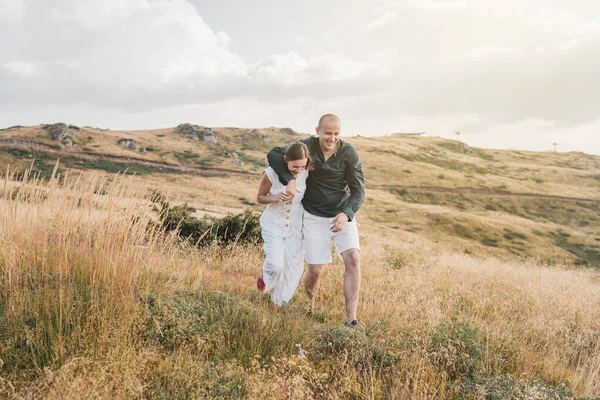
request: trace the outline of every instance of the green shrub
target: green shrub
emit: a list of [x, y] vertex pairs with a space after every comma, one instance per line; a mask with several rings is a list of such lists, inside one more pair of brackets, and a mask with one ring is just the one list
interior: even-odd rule
[[484, 237], [481, 241], [482, 244], [486, 246], [493, 247], [498, 247], [498, 241], [495, 239]]
[[401, 188], [394, 188], [390, 189], [390, 192], [401, 196], [405, 196], [409, 194], [409, 192], [407, 188], [403, 187]]
[[166, 202], [163, 195], [158, 191], [152, 193], [150, 198], [155, 204], [155, 210], [159, 213], [161, 226], [168, 231], [177, 231], [179, 236], [198, 246], [208, 245], [214, 243], [221, 245], [228, 245], [234, 243], [262, 243], [259, 215], [249, 210], [236, 215], [228, 214], [220, 219], [212, 216], [205, 216], [200, 219], [192, 216], [194, 209], [186, 204], [173, 206]]
[[543, 381], [539, 380], [520, 384], [516, 382], [508, 376], [492, 376], [479, 374], [475, 374], [463, 381], [458, 393], [458, 398], [483, 398], [491, 400], [516, 399], [575, 399], [573, 393], [562, 383], [557, 386], [553, 386]]
[[247, 199], [244, 197], [239, 197], [240, 202], [245, 205], [252, 206], [254, 206], [258, 204], [253, 202], [252, 202]]
[[356, 369], [374, 369], [376, 375], [381, 379], [390, 378], [389, 374], [401, 360], [400, 347], [401, 338], [390, 336], [386, 329], [387, 322], [383, 321], [374, 321], [367, 326], [350, 329], [341, 323], [327, 329], [322, 330], [318, 335], [313, 349], [314, 359], [326, 361], [332, 357], [341, 356]]
[[203, 398], [234, 399], [244, 398], [247, 393], [247, 382], [248, 376], [240, 366], [230, 363], [217, 361], [213, 362], [202, 362], [181, 356], [179, 360], [184, 359], [184, 362], [169, 359], [159, 362], [154, 368], [150, 383], [145, 391], [145, 398], [156, 399], [199, 399]]
[[527, 240], [527, 238], [525, 234], [511, 230], [512, 229], [505, 228], [504, 231], [503, 237], [508, 240], [512, 240], [516, 238]]
[[431, 362], [439, 368], [446, 371], [451, 379], [456, 379], [463, 376], [470, 376], [482, 367], [483, 344], [478, 337], [478, 329], [454, 318], [450, 321], [445, 321], [437, 325], [433, 333], [429, 351], [428, 352]]
[[168, 352], [185, 351], [195, 354], [201, 353], [210, 360], [226, 360], [235, 359], [245, 366], [250, 366], [257, 355], [266, 360], [283, 355], [294, 354], [296, 343], [301, 343], [303, 337], [306, 333], [300, 328], [299, 321], [280, 314], [268, 314], [262, 309], [228, 294], [213, 292], [184, 292], [162, 297], [149, 296], [143, 300], [145, 307], [139, 326], [139, 334], [143, 341], [159, 346]]

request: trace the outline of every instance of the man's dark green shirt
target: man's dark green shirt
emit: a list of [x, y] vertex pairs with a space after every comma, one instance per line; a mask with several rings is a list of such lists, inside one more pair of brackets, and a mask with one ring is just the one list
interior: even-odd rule
[[[313, 169], [309, 173], [307, 181], [307, 188], [302, 203], [306, 211], [314, 215], [324, 217], [334, 217], [341, 212], [345, 213], [351, 222], [364, 200], [364, 180], [362, 168], [356, 148], [340, 139], [337, 151], [325, 161], [319, 142], [319, 136], [313, 136], [300, 141], [308, 146], [313, 163]], [[283, 160], [283, 155], [287, 146], [273, 148], [267, 155], [269, 164], [278, 175], [282, 184], [286, 185], [293, 177]]]

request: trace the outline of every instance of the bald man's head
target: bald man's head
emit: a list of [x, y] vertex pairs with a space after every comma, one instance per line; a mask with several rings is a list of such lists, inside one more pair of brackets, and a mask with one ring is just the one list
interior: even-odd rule
[[321, 128], [324, 122], [330, 120], [336, 122], [340, 125], [341, 125], [341, 123], [340, 118], [333, 114], [325, 114], [321, 116], [318, 123], [318, 128]]

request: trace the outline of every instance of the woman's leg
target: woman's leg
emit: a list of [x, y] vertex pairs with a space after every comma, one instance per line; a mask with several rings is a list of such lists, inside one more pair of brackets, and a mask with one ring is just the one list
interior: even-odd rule
[[262, 234], [264, 243], [265, 260], [263, 264], [262, 274], [262, 278], [265, 284], [265, 292], [270, 292], [276, 287], [280, 278], [280, 275], [284, 265], [284, 244], [283, 237], [263, 230]]

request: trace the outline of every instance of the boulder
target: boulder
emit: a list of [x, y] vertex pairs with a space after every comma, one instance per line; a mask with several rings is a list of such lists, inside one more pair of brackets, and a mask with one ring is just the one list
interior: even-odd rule
[[242, 166], [244, 165], [244, 162], [238, 159], [234, 159], [233, 162], [233, 163], [237, 165]]
[[217, 137], [213, 134], [205, 134], [201, 137], [203, 137], [204, 142], [211, 144], [217, 144]]
[[63, 123], [56, 123], [51, 125], [45, 125], [45, 129], [49, 131], [52, 139], [61, 143], [65, 147], [71, 148], [76, 146], [77, 142], [75, 137], [76, 131]]
[[239, 157], [237, 153], [233, 152], [229, 153], [229, 156], [235, 159], [238, 159]]
[[122, 138], [124, 139], [119, 139], [118, 144], [124, 147], [126, 147], [132, 149], [136, 149], [136, 143], [134, 139], [128, 139]]

